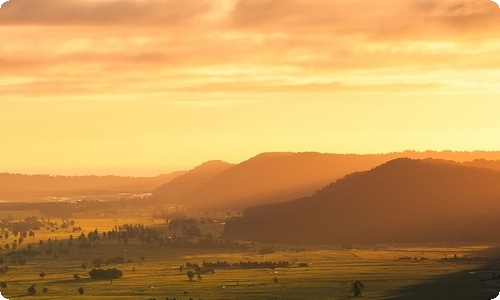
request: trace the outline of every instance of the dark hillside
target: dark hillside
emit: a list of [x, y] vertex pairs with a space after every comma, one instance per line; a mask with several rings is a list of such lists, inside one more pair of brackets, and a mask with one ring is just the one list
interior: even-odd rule
[[498, 229], [500, 217], [500, 172], [489, 169], [467, 167], [443, 161], [427, 160], [396, 159], [366, 172], [354, 173], [320, 190], [311, 196], [280, 204], [256, 206], [247, 209], [241, 218], [235, 218], [226, 224], [225, 232], [231, 237], [270, 242], [305, 243], [336, 243], [423, 242], [500, 241], [500, 233]]

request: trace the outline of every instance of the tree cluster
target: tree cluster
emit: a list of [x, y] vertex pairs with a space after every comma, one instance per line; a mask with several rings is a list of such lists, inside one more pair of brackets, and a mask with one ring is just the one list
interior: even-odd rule
[[105, 269], [107, 270], [101, 269], [93, 269], [88, 273], [89, 275], [92, 279], [117, 279], [122, 277], [123, 275], [122, 271], [115, 268], [111, 269]]
[[[203, 261], [202, 266], [204, 269], [227, 268], [234, 268], [253, 269], [268, 268], [272, 269], [279, 268], [285, 268], [290, 267], [289, 262], [285, 261], [271, 262], [273, 261], [257, 262], [253, 262], [249, 261], [245, 262], [241, 261], [238, 263], [228, 263], [227, 261], [223, 261], [211, 262]], [[186, 263], [186, 267], [195, 269], [196, 271], [202, 268], [196, 263]]]

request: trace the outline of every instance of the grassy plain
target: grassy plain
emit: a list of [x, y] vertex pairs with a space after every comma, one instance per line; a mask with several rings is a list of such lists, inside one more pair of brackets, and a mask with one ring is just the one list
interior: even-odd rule
[[[76, 238], [80, 233], [73, 233], [71, 227], [66, 229], [44, 228], [36, 232], [35, 238], [27, 238], [17, 250], [25, 248], [29, 242], [43, 254], [28, 258], [27, 265], [9, 265], [9, 272], [0, 275], [0, 281], [8, 284], [8, 288], [0, 288], [2, 295], [9, 299], [27, 298], [40, 299], [163, 299], [167, 298], [216, 300], [229, 299], [351, 299], [351, 283], [358, 280], [366, 286], [361, 299], [491, 299], [498, 295], [497, 286], [491, 281], [489, 290], [485, 288], [491, 272], [500, 272], [499, 266], [492, 260], [441, 260], [445, 257], [483, 256], [498, 257], [499, 253], [490, 245], [381, 245], [344, 250], [336, 246], [307, 246], [273, 245], [277, 252], [261, 256], [258, 251], [263, 245], [253, 243], [244, 249], [196, 249], [172, 248], [161, 245], [146, 245], [132, 240], [126, 245], [117, 241], [101, 238], [98, 247], [87, 249], [80, 249], [77, 242], [70, 248], [66, 245], [70, 233]], [[173, 234], [163, 220], [152, 220], [148, 213], [125, 210], [107, 214], [96, 212], [74, 215], [72, 218], [85, 234], [96, 229], [102, 232], [127, 223], [138, 224], [161, 229], [168, 235]], [[216, 268], [214, 274], [203, 274], [201, 281], [190, 282], [186, 275], [186, 268], [181, 272], [179, 267], [189, 262], [201, 264], [204, 260], [209, 262], [224, 261], [235, 263], [242, 261], [287, 261], [293, 265], [289, 268], [263, 269]], [[126, 261], [121, 264], [101, 266], [105, 269], [115, 267], [123, 271], [124, 277], [113, 280], [93, 280], [88, 275], [94, 259], [106, 260], [121, 255]], [[199, 224], [202, 232], [219, 236], [222, 231], [222, 222]], [[49, 237], [58, 258], [44, 253]], [[37, 294], [27, 296], [27, 288], [35, 283]], [[6, 259], [10, 250], [2, 249], [0, 255]], [[82, 286], [85, 292], [80, 296], [78, 290]], [[78, 274], [82, 279], [75, 280], [73, 274]], [[299, 263], [307, 263], [308, 267], [299, 267]], [[5, 239], [0, 239], [0, 245], [6, 244]], [[45, 241], [43, 247], [38, 244], [39, 240]], [[46, 273], [44, 279], [39, 276], [40, 272]], [[86, 271], [81, 267], [82, 263], [87, 266]], [[41, 292], [43, 288], [49, 289], [46, 293]]]

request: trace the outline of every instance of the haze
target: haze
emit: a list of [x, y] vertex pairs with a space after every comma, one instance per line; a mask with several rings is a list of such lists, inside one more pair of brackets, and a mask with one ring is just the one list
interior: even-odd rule
[[212, 159], [238, 163], [259, 153], [274, 151], [314, 151], [332, 153], [377, 153], [406, 150], [496, 150], [500, 148], [499, 91], [500, 9], [491, 0], [402, 1], [387, 0], [291, 1], [286, 0], [226, 1], [175, 0], [164, 1], [9, 0], [0, 9], [0, 120], [2, 146], [0, 165], [3, 172], [35, 174], [106, 174], [148, 176], [188, 169]]

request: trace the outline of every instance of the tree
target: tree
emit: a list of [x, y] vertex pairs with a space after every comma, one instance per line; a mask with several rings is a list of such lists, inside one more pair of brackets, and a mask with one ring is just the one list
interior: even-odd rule
[[354, 281], [356, 282], [352, 283], [352, 290], [354, 294], [354, 297], [360, 297], [364, 289], [364, 285], [359, 281]]
[[81, 296], [84, 292], [83, 286], [82, 288], [81, 286], [78, 290], [78, 291]]
[[80, 276], [78, 274], [74, 274], [73, 276], [75, 280], [79, 280], [80, 278]]
[[27, 289], [28, 295], [32, 295], [36, 294], [36, 292], [35, 285], [33, 284]]
[[193, 277], [194, 279], [195, 273], [193, 271], [189, 270], [186, 274], [189, 279], [190, 282], [192, 282]]
[[43, 279], [44, 278], [46, 274], [44, 272], [40, 272], [42, 273], [39, 273], [39, 277], [41, 277]]

